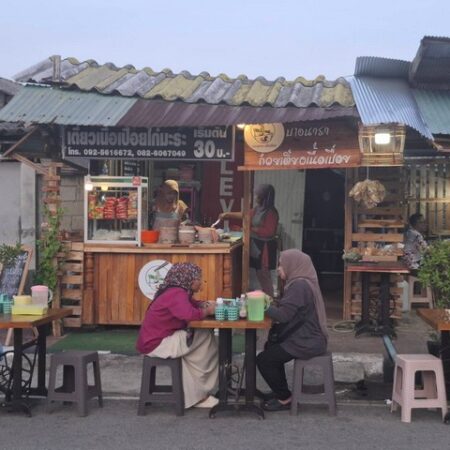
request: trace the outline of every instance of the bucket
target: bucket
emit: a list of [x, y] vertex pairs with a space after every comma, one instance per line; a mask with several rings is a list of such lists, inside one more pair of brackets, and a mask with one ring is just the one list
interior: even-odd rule
[[31, 287], [31, 291], [32, 295], [31, 296], [32, 300], [31, 303], [35, 305], [47, 306], [51, 301], [53, 297], [53, 293], [52, 292], [47, 286], [41, 285], [36, 285]]
[[247, 312], [247, 319], [250, 321], [264, 321], [264, 313], [270, 305], [270, 297], [262, 291], [251, 291], [246, 294]]
[[169, 218], [163, 218], [157, 217], [154, 222], [153, 225], [153, 230], [161, 230], [162, 227], [169, 228], [175, 227], [178, 228], [180, 222], [179, 219]]
[[210, 228], [199, 228], [198, 233], [198, 240], [203, 243], [207, 244], [211, 244], [213, 241], [213, 233], [214, 229]]
[[158, 242], [160, 243], [167, 244], [171, 244], [176, 243], [178, 235], [178, 228], [176, 227], [161, 227], [159, 231], [160, 231]]
[[180, 243], [183, 244], [190, 244], [194, 242], [195, 240], [195, 228], [193, 227], [180, 227], [178, 231], [178, 238]]

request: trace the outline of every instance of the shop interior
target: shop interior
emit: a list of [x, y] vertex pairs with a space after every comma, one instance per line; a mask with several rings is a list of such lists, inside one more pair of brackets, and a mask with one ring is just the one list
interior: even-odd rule
[[303, 251], [311, 257], [316, 268], [326, 304], [328, 316], [342, 318], [342, 301], [344, 265], [342, 258], [344, 243], [345, 170], [320, 169], [306, 171], [304, 213], [303, 244]]

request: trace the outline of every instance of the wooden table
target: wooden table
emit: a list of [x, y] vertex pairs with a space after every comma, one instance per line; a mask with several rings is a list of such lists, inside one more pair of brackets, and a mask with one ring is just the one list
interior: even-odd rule
[[[395, 336], [394, 328], [390, 320], [390, 305], [389, 274], [408, 274], [409, 270], [403, 262], [361, 262], [359, 263], [347, 263], [346, 268], [347, 272], [360, 272], [362, 279], [362, 300], [361, 321], [355, 325], [355, 335], [357, 336], [363, 333], [368, 333], [379, 336], [384, 335]], [[380, 307], [376, 323], [371, 323], [369, 310], [370, 302], [369, 297], [370, 275], [373, 273], [381, 273], [380, 294]]]
[[[229, 410], [248, 411], [256, 413], [260, 418], [264, 418], [264, 412], [259, 406], [255, 405], [254, 401], [256, 390], [256, 333], [257, 329], [269, 329], [272, 323], [271, 319], [267, 318], [258, 322], [245, 320], [231, 321], [219, 321], [211, 319], [190, 322], [189, 326], [193, 328], [214, 329], [219, 329], [219, 404], [211, 409], [209, 413], [209, 417], [213, 418], [217, 412]], [[232, 350], [232, 329], [245, 329], [245, 404], [229, 403], [228, 398], [228, 389], [231, 376]]]
[[[33, 315], [22, 315], [0, 314], [0, 329], [13, 329], [13, 345], [14, 351], [12, 373], [12, 397], [11, 406], [13, 410], [21, 410], [31, 416], [30, 406], [23, 400], [22, 393], [22, 351], [27, 348], [33, 346], [37, 346], [38, 377], [37, 382], [37, 388], [30, 388], [30, 394], [44, 396], [48, 395], [45, 383], [46, 355], [46, 325], [56, 320], [72, 314], [72, 309], [49, 309], [47, 313], [39, 316]], [[23, 330], [35, 328], [38, 330], [38, 337], [23, 345]]]

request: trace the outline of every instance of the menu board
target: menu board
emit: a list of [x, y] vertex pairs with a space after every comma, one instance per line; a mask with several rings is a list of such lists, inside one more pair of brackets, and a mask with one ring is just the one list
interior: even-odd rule
[[3, 268], [0, 274], [0, 294], [6, 294], [10, 297], [22, 293], [28, 271], [29, 264], [31, 259], [31, 248], [24, 248], [22, 252], [16, 258], [15, 262], [10, 266]]

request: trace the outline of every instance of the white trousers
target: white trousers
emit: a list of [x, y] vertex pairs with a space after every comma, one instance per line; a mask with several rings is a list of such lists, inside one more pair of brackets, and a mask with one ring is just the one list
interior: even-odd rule
[[199, 329], [194, 329], [194, 337], [191, 346], [187, 346], [186, 339], [187, 334], [185, 330], [178, 330], [172, 335], [163, 339], [159, 346], [147, 356], [163, 358], [182, 358], [182, 375], [184, 394], [185, 408], [189, 408], [207, 397], [218, 385], [218, 354], [217, 343], [214, 337], [213, 330]]

